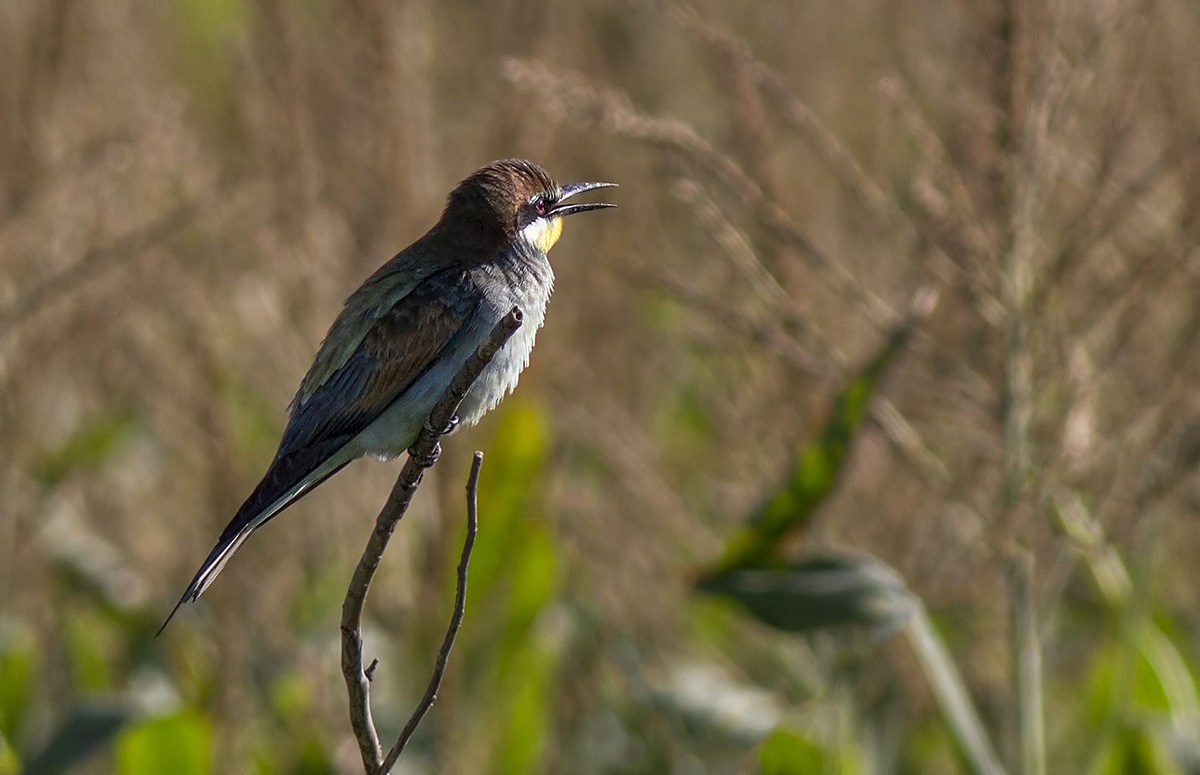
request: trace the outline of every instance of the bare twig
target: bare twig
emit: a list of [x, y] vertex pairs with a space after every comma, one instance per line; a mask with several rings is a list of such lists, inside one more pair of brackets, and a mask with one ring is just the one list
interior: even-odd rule
[[380, 773], [389, 773], [404, 748], [424, 717], [435, 701], [444, 675], [447, 662], [465, 613], [465, 598], [468, 566], [478, 529], [477, 502], [478, 480], [484, 454], [476, 450], [466, 487], [467, 501], [467, 530], [457, 571], [457, 582], [454, 609], [424, 696], [410, 718], [396, 742], [385, 759]]
[[[382, 510], [354, 573], [344, 602], [341, 620], [342, 670], [348, 691], [351, 724], [360, 749], [365, 771], [369, 775], [386, 773], [384, 756], [371, 715], [369, 699], [369, 679], [363, 666], [361, 619], [367, 593], [380, 561], [396, 525], [406, 512], [425, 470], [434, 464], [440, 451], [439, 440], [451, 427], [459, 405], [477, 377], [522, 323], [521, 311], [515, 308], [494, 327], [489, 337], [464, 364], [432, 411], [429, 420], [417, 438]], [[395, 747], [387, 756], [393, 764], [399, 752]]]

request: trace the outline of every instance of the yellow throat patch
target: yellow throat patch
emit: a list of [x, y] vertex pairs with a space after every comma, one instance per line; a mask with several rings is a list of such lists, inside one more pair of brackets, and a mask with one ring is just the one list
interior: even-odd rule
[[538, 219], [532, 222], [523, 229], [523, 236], [531, 244], [544, 253], [548, 253], [558, 240], [562, 232], [562, 217], [556, 217], [549, 219]]

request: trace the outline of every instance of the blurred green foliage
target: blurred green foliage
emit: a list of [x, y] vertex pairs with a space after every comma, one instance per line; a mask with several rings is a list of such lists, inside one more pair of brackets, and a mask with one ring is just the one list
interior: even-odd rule
[[821, 775], [832, 771], [828, 750], [799, 733], [781, 727], [771, 732], [761, 744], [759, 754], [763, 775]]
[[504, 407], [487, 451], [479, 491], [479, 507], [482, 517], [481, 534], [472, 557], [469, 575], [470, 612], [460, 640], [470, 696], [480, 700], [472, 703], [471, 729], [486, 729], [487, 752], [481, 771], [500, 773], [533, 771], [540, 760], [550, 720], [548, 700], [558, 660], [557, 645], [546, 633], [542, 618], [558, 596], [560, 571], [557, 544], [546, 523], [543, 497], [549, 433], [543, 410], [517, 397]]
[[117, 772], [121, 775], [143, 775], [147, 773], [175, 773], [179, 775], [206, 775], [213, 772], [212, 734], [209, 721], [202, 715], [194, 711], [186, 711], [156, 718], [149, 718], [127, 727], [122, 731], [116, 742]]
[[751, 515], [746, 524], [728, 543], [723, 560], [706, 576], [713, 577], [738, 569], [767, 567], [779, 562], [778, 552], [789, 535], [800, 533], [812, 520], [824, 500], [831, 494], [845, 470], [851, 445], [861, 427], [874, 391], [910, 338], [916, 323], [910, 319], [901, 324], [862, 368], [852, 375], [841, 388], [829, 410], [829, 418], [818, 437], [801, 445], [796, 454], [784, 483], [768, 495], [761, 506]]
[[134, 711], [120, 701], [84, 701], [69, 711], [39, 752], [29, 756], [22, 771], [29, 775], [50, 775], [70, 771], [73, 767], [109, 745], [113, 739], [135, 716]]
[[705, 592], [724, 595], [736, 600], [756, 618], [773, 627], [798, 634], [811, 634], [840, 627], [861, 628], [880, 637], [901, 628], [913, 612], [914, 600], [905, 588], [902, 580], [880, 562], [866, 556], [809, 553], [783, 566], [766, 569], [745, 568], [730, 570], [700, 582], [697, 589]]
[[33, 635], [25, 628], [10, 622], [0, 622], [0, 733], [10, 746], [23, 739], [25, 721], [33, 706], [33, 694], [34, 678], [38, 667], [36, 645]]
[[279, 423], [279, 415], [277, 409], [271, 406], [247, 386], [232, 378], [226, 378], [217, 389], [223, 400], [236, 450], [248, 460], [259, 460], [272, 454], [277, 446], [282, 428]]
[[118, 452], [121, 445], [130, 439], [136, 425], [136, 417], [131, 411], [119, 411], [103, 415], [83, 425], [59, 446], [48, 452], [36, 466], [39, 478], [44, 486], [51, 488], [60, 483], [66, 476], [78, 470], [96, 470], [106, 463]]

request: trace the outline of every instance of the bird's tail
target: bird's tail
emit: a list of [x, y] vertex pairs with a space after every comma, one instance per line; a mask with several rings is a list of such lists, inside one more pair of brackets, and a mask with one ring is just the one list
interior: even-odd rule
[[243, 504], [223, 532], [212, 550], [155, 635], [160, 634], [185, 602], [194, 602], [211, 584], [235, 552], [253, 532], [297, 500], [311, 491], [350, 462], [354, 458], [336, 453], [313, 469], [297, 472], [296, 460], [288, 460], [287, 456], [276, 460], [263, 479]]

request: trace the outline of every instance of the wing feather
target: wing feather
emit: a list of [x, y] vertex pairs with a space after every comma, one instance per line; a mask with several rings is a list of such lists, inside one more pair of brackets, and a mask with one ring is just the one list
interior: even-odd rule
[[[377, 319], [348, 359], [305, 399], [294, 403], [291, 417], [280, 444], [280, 455], [336, 437], [357, 435], [375, 420], [436, 360], [438, 355], [461, 329], [477, 307], [477, 302], [468, 295], [452, 292], [462, 273], [443, 273], [427, 279]], [[336, 340], [336, 326], [327, 341]]]

